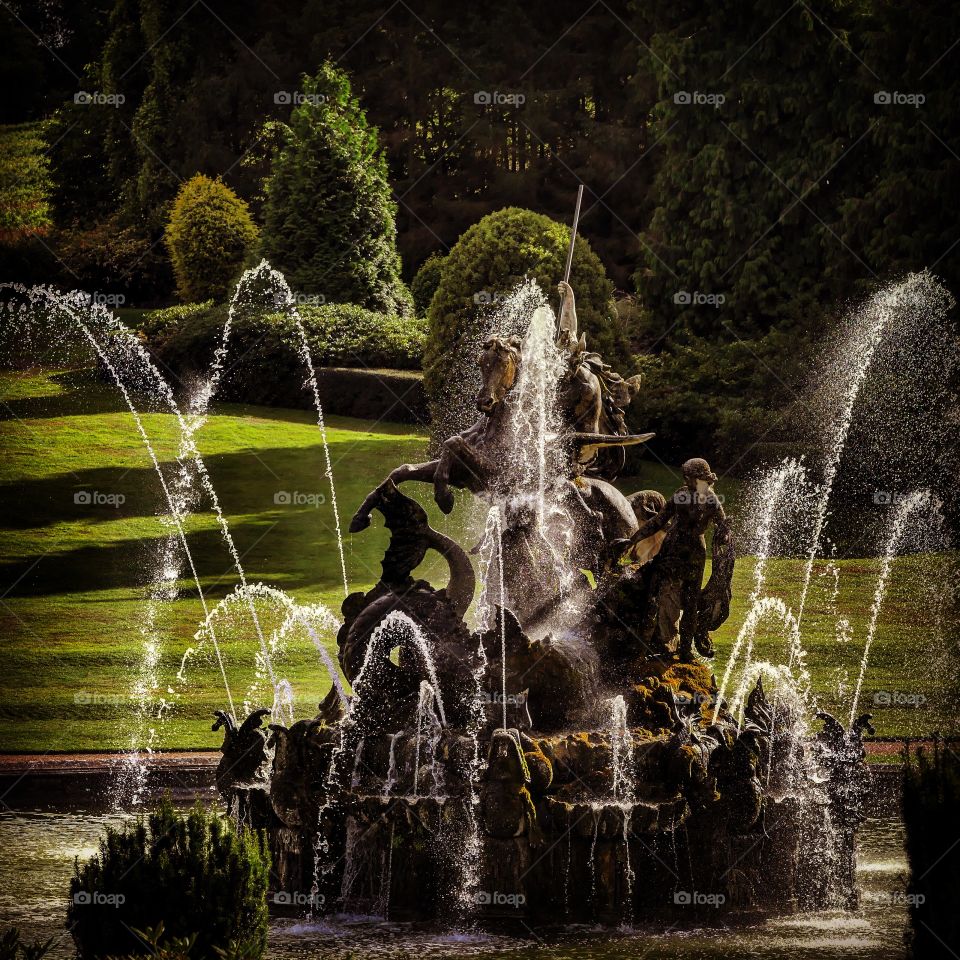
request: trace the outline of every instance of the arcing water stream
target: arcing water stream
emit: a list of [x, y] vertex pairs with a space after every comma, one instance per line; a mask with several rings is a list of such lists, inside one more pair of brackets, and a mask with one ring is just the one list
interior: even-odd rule
[[[61, 340], [68, 341], [70, 328], [76, 330], [121, 393], [156, 473], [180, 547], [188, 565], [205, 616], [196, 638], [212, 645], [231, 713], [236, 719], [236, 710], [220, 644], [213, 623], [215, 615], [208, 605], [183, 526], [194, 498], [193, 480], [196, 476], [211, 506], [240, 583], [232, 602], [245, 601], [258, 640], [257, 671], [266, 672], [273, 691], [274, 715], [289, 714], [290, 684], [275, 675], [271, 647], [265, 638], [255, 600], [266, 593], [249, 584], [219, 499], [195, 442], [195, 434], [205, 421], [210, 403], [220, 386], [228, 353], [231, 328], [238, 310], [292, 310], [296, 326], [303, 336], [300, 351], [313, 392], [329, 478], [345, 593], [348, 587], [326, 431], [309, 348], [289, 290], [282, 276], [263, 262], [240, 277], [207, 378], [189, 399], [187, 414], [182, 411], [171, 388], [134, 335], [107, 310], [81, 294], [63, 295], [44, 287], [27, 288], [18, 284], [0, 285], [21, 302], [7, 304], [7, 315], [22, 342], [40, 344], [55, 340], [47, 323], [53, 321]], [[175, 595], [179, 567], [169, 541], [161, 545], [143, 629], [143, 659], [131, 692], [137, 708], [137, 728], [133, 734], [129, 779], [135, 796], [142, 772], [136, 755], [144, 742], [149, 750], [156, 739], [151, 723], [154, 713], [161, 722], [172, 706], [165, 693], [156, 672], [160, 657], [160, 642], [151, 625], [156, 620], [156, 604]], [[180, 430], [174, 484], [167, 480], [133, 398], [134, 390], [160, 402], [175, 418]], [[325, 629], [337, 621], [330, 616], [319, 616]], [[325, 664], [332, 677], [337, 674], [327, 653]], [[153, 695], [158, 699], [155, 709], [150, 704]]]
[[[824, 534], [831, 516], [832, 497], [840, 471], [851, 456], [851, 434], [864, 414], [857, 402], [868, 387], [879, 392], [881, 426], [874, 430], [906, 453], [903, 459], [920, 467], [926, 454], [918, 416], [927, 416], [912, 398], [919, 391], [946, 391], [960, 364], [956, 343], [941, 336], [953, 298], [928, 272], [922, 272], [880, 290], [847, 317], [845, 338], [828, 358], [815, 382], [816, 388], [807, 406], [826, 439], [819, 483], [810, 479], [811, 467], [792, 457], [762, 473], [747, 495], [749, 519], [741, 526], [759, 531], [747, 550], [755, 555], [754, 582], [745, 619], [733, 643], [720, 687], [721, 700], [735, 668], [742, 672], [733, 701], [741, 706], [752, 677], [753, 640], [759, 622], [772, 611], [783, 625], [791, 665], [805, 659], [802, 631], [816, 557], [824, 555]], [[888, 588], [894, 559], [907, 543], [914, 551], [942, 546], [936, 500], [925, 489], [905, 494], [873, 488], [874, 504], [894, 504], [877, 549], [882, 561], [869, 617], [857, 684], [850, 700], [850, 721], [855, 717], [883, 602]], [[768, 563], [774, 557], [799, 555], [806, 557], [795, 616], [783, 598], [766, 594]], [[841, 617], [836, 635], [850, 638], [850, 623]], [[839, 588], [839, 570], [834, 564], [834, 597]], [[914, 522], [913, 536], [906, 536], [908, 520]]]

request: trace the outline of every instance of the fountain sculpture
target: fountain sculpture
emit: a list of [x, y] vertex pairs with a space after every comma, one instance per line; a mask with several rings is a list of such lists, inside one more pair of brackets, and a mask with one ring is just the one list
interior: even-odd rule
[[[529, 922], [629, 923], [654, 917], [697, 918], [782, 912], [855, 902], [853, 843], [867, 781], [860, 738], [870, 717], [853, 718], [849, 730], [825, 714], [823, 734], [807, 737], [788, 668], [726, 703], [710, 666], [713, 632], [728, 618], [736, 546], [709, 464], [696, 457], [683, 465], [683, 484], [669, 500], [649, 489], [625, 496], [613, 483], [624, 464], [623, 449], [654, 436], [627, 432], [625, 413], [641, 383], [614, 373], [578, 334], [574, 291], [563, 282], [560, 323], [545, 306], [535, 312], [525, 336], [491, 336], [481, 347], [477, 422], [444, 442], [436, 460], [397, 468], [363, 501], [349, 528], [359, 534], [378, 512], [391, 534], [379, 581], [370, 591], [347, 595], [337, 639], [340, 667], [353, 689], [350, 698], [334, 687], [313, 720], [262, 726], [268, 711], [253, 712], [240, 727], [226, 712], [218, 716], [226, 737], [217, 781], [237, 819], [268, 832], [280, 902], [310, 904], [312, 910], [386, 915], [392, 918], [521, 918]], [[478, 587], [469, 551], [430, 526], [426, 511], [400, 488], [411, 479], [429, 482], [441, 511], [454, 509], [453, 489], [466, 489], [490, 506], [479, 563], [483, 584], [473, 629], [466, 619]], [[442, 589], [415, 576], [429, 550], [442, 555], [450, 574]], [[713, 528], [711, 574], [705, 587], [706, 534]]]

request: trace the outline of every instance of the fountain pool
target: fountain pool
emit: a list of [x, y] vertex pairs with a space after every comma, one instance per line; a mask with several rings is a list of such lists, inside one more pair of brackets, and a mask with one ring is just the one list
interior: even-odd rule
[[[577, 926], [533, 932], [518, 929], [505, 936], [466, 927], [456, 930], [352, 916], [334, 916], [315, 923], [285, 919], [272, 921], [268, 957], [272, 960], [343, 960], [358, 956], [394, 960], [413, 955], [429, 960], [528, 960], [608, 960], [680, 957], [707, 960], [746, 955], [762, 960], [808, 956], [819, 959], [895, 960], [906, 956], [902, 940], [907, 924], [907, 907], [904, 899], [907, 864], [903, 849], [902, 826], [895, 817], [867, 819], [858, 837], [858, 879], [863, 891], [863, 904], [857, 915], [828, 911], [804, 914], [745, 927], [601, 931]], [[121, 825], [130, 815], [73, 810], [60, 812], [4, 811], [0, 816], [0, 914], [3, 923], [17, 924], [29, 938], [58, 938], [51, 957], [74, 957], [73, 944], [63, 926], [66, 914], [66, 892], [74, 856], [91, 856], [106, 825]]]

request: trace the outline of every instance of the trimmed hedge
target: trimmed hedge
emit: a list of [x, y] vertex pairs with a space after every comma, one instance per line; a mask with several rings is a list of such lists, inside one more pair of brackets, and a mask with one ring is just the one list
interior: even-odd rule
[[[423, 423], [427, 416], [419, 369], [426, 337], [426, 321], [379, 314], [354, 305], [301, 306], [299, 310], [307, 336], [325, 410], [342, 415]], [[300, 339], [292, 318], [282, 314], [246, 314], [235, 316], [231, 331], [226, 375], [218, 392], [221, 400], [298, 408], [312, 408], [313, 396], [305, 386], [305, 369], [298, 350]], [[228, 308], [208, 303], [169, 308], [146, 315], [140, 326], [156, 359], [184, 382], [206, 373], [221, 339]]]
[[[351, 304], [329, 304], [320, 306], [301, 306], [299, 313], [306, 330], [315, 366], [332, 366], [412, 370], [420, 368], [426, 337], [426, 321], [377, 313]], [[208, 303], [192, 304], [151, 312], [140, 325], [156, 355], [175, 370], [205, 370], [220, 339], [227, 316], [227, 307]], [[296, 352], [299, 339], [293, 320], [283, 314], [234, 316], [231, 351], [235, 356], [259, 341], [258, 352], [264, 356]]]
[[[456, 370], [461, 362], [475, 365], [477, 334], [484, 325], [477, 297], [492, 299], [509, 294], [526, 276], [536, 279], [555, 310], [560, 307], [556, 283], [562, 278], [570, 239], [570, 228], [539, 213], [510, 206], [483, 217], [460, 237], [443, 262], [440, 283], [429, 305], [430, 334], [424, 369], [427, 389], [435, 403], [444, 395], [451, 369]], [[570, 283], [574, 287], [580, 331], [586, 333], [588, 349], [599, 351], [607, 362], [623, 372], [628, 360], [626, 340], [615, 310], [613, 283], [607, 278], [603, 265], [582, 234], [576, 240]]]

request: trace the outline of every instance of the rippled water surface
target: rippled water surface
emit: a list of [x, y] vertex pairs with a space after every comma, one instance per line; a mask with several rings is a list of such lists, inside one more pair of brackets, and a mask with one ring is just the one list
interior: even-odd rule
[[[902, 825], [894, 818], [868, 820], [860, 832], [859, 873], [864, 903], [858, 914], [824, 913], [797, 915], [744, 928], [648, 930], [641, 928], [614, 932], [580, 927], [546, 931], [518, 927], [514, 938], [468, 930], [451, 931], [361, 918], [340, 918], [313, 924], [276, 920], [272, 926], [270, 956], [276, 960], [345, 960], [349, 956], [451, 960], [537, 957], [546, 960], [656, 960], [669, 957], [702, 958], [868, 958], [882, 960], [907, 956], [902, 942], [908, 914], [902, 902], [907, 868], [902, 843]], [[72, 941], [64, 930], [66, 892], [74, 858], [91, 856], [106, 825], [123, 823], [125, 816], [86, 813], [6, 812], [0, 815], [0, 927], [16, 923], [28, 937], [58, 936], [54, 956], [73, 956]]]

